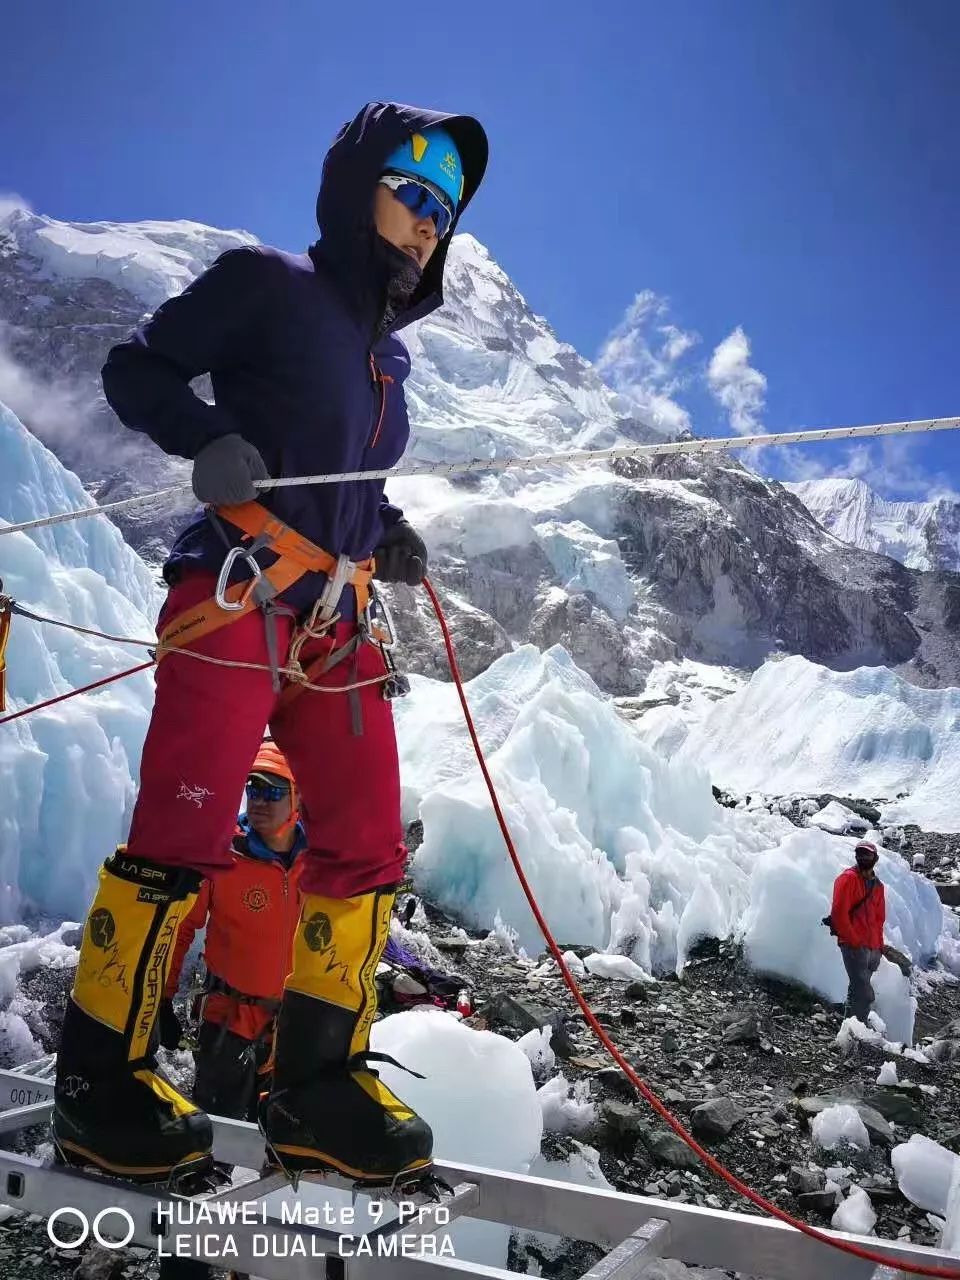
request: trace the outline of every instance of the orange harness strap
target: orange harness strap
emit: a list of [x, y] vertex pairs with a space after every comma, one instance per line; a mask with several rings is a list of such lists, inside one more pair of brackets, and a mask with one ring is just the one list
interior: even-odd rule
[[[338, 559], [285, 524], [256, 501], [233, 506], [227, 505], [215, 508], [216, 514], [241, 530], [250, 539], [267, 538], [265, 548], [278, 556], [275, 563], [263, 571], [259, 580], [268, 583], [273, 599], [294, 584], [308, 571], [331, 575], [338, 566]], [[161, 660], [166, 649], [183, 647], [246, 615], [259, 606], [252, 593], [255, 581], [232, 585], [225, 594], [227, 600], [241, 606], [228, 612], [222, 609], [214, 596], [183, 612], [169, 622], [160, 633], [157, 661]], [[358, 617], [366, 611], [370, 600], [370, 584], [376, 567], [371, 558], [356, 565], [346, 585], [352, 586], [356, 595]]]

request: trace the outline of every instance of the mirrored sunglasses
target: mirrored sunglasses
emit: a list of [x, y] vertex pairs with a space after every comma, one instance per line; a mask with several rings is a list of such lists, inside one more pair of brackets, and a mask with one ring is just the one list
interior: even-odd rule
[[393, 174], [383, 174], [379, 180], [380, 184], [388, 187], [402, 204], [418, 217], [431, 217], [435, 224], [438, 238], [442, 239], [450, 230], [453, 220], [453, 213], [450, 207], [440, 196], [435, 189], [405, 175]]
[[246, 783], [246, 793], [248, 800], [258, 800], [274, 803], [290, 796], [290, 786], [275, 784], [270, 784], [257, 780], [251, 780]]

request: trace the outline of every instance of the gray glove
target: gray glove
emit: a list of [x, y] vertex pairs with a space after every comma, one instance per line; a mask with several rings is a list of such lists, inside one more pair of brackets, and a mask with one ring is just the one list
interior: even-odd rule
[[252, 481], [270, 478], [268, 470], [259, 451], [237, 433], [231, 433], [215, 439], [201, 449], [194, 459], [192, 478], [193, 491], [200, 502], [213, 505], [237, 505], [254, 499], [258, 494]]
[[421, 583], [427, 572], [427, 549], [422, 539], [405, 519], [400, 519], [386, 530], [382, 541], [373, 552], [376, 563], [375, 579], [386, 582], [401, 582], [413, 587]]

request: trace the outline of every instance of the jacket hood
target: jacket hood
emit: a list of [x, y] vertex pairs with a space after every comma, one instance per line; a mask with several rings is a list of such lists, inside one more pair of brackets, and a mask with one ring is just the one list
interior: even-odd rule
[[464, 190], [451, 231], [438, 244], [408, 304], [392, 328], [400, 328], [438, 308], [443, 302], [443, 270], [452, 237], [460, 217], [481, 183], [487, 165], [488, 145], [484, 130], [477, 119], [395, 103], [370, 102], [340, 130], [325, 159], [317, 205], [317, 221], [323, 238], [317, 247], [326, 265], [343, 275], [354, 289], [378, 289], [377, 238], [373, 215], [375, 188], [386, 158], [411, 135], [441, 123], [452, 136], [460, 153], [464, 177]]

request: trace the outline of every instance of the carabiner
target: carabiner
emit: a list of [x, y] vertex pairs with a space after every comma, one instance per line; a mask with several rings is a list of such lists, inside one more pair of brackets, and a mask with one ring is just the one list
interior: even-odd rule
[[[215, 595], [215, 600], [218, 607], [226, 611], [239, 611], [245, 608], [262, 575], [261, 567], [252, 554], [244, 546], [234, 546], [227, 552], [218, 577]], [[234, 564], [241, 557], [245, 559], [253, 572], [253, 576], [246, 588], [236, 601], [229, 601], [226, 596], [230, 574]]]
[[360, 620], [366, 634], [365, 638], [371, 643], [385, 651], [392, 651], [397, 645], [397, 636], [391, 612], [384, 597], [379, 593], [371, 582], [369, 586], [369, 600]]

